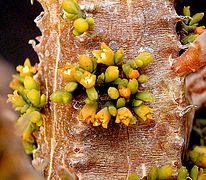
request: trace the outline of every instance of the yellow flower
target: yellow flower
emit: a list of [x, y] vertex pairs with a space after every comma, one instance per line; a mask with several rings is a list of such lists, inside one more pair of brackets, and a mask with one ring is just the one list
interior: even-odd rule
[[121, 122], [127, 126], [128, 126], [130, 122], [133, 117], [132, 113], [131, 112], [128, 108], [124, 107], [123, 107], [119, 109], [118, 109], [117, 113], [116, 120], [115, 122], [117, 123], [121, 123]]
[[88, 104], [84, 105], [84, 106], [81, 110], [79, 114], [79, 118], [82, 119], [84, 119], [88, 125], [91, 121], [92, 124], [94, 121], [95, 116], [97, 109], [97, 104], [96, 102], [92, 104]]
[[16, 89], [13, 93], [14, 94], [9, 94], [8, 97], [8, 102], [10, 102], [14, 105], [12, 106], [16, 108], [19, 107], [24, 107], [26, 104], [27, 106], [27, 104], [22, 97], [22, 96], [19, 95]]
[[81, 83], [86, 89], [91, 88], [95, 85], [96, 81], [96, 75], [89, 73], [91, 72], [85, 71], [80, 81], [80, 85]]
[[16, 69], [19, 73], [20, 71], [20, 77], [30, 76], [34, 75], [37, 71], [36, 67], [35, 66], [31, 66], [30, 60], [27, 58], [24, 63], [24, 66], [19, 65], [19, 67], [18, 65]]
[[104, 43], [102, 43], [101, 46], [101, 50], [97, 50], [93, 51], [93, 54], [96, 59], [97, 59], [97, 63], [99, 63], [107, 65], [114, 65], [114, 52]]
[[153, 112], [152, 109], [145, 105], [141, 105], [139, 106], [134, 108], [134, 112], [143, 120], [146, 121], [148, 119], [152, 119], [152, 117], [151, 113]]
[[108, 128], [108, 124], [111, 118], [111, 116], [109, 112], [107, 107], [104, 108], [97, 113], [95, 117], [95, 122], [94, 120], [93, 126], [98, 126], [102, 124], [103, 129], [104, 128]]
[[65, 80], [68, 81], [76, 81], [74, 77], [75, 75], [76, 70], [74, 66], [72, 64], [68, 63], [66, 63], [66, 65], [65, 69], [60, 69], [60, 73]]

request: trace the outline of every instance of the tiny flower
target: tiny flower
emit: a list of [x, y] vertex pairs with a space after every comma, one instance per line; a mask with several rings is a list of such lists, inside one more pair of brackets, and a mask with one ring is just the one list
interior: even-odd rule
[[94, 122], [95, 116], [97, 109], [97, 103], [95, 102], [91, 104], [85, 104], [83, 108], [81, 110], [79, 114], [79, 119], [84, 119], [88, 125], [91, 121], [92, 124]]
[[66, 81], [76, 81], [74, 77], [75, 75], [75, 71], [76, 71], [74, 66], [72, 64], [68, 63], [66, 63], [66, 65], [65, 69], [60, 69], [60, 72], [63, 77]]
[[139, 54], [135, 59], [136, 65], [137, 63], [142, 61], [143, 63], [143, 67], [147, 66], [149, 64], [153, 61], [153, 57], [151, 53], [149, 52], [143, 52]]
[[111, 118], [111, 116], [109, 112], [107, 107], [104, 108], [98, 112], [95, 116], [95, 120], [93, 124], [93, 126], [98, 126], [102, 124], [103, 129], [104, 128], [108, 128], [108, 124]]
[[86, 55], [81, 55], [79, 59], [79, 64], [81, 68], [87, 71], [92, 72], [94, 71], [94, 61]]
[[95, 85], [96, 81], [96, 75], [89, 73], [91, 72], [85, 71], [80, 81], [80, 85], [81, 83], [86, 89], [91, 88]]
[[80, 8], [78, 4], [75, 0], [64, 0], [62, 4], [62, 7], [65, 12], [69, 14], [70, 16], [68, 17], [73, 17], [73, 16], [70, 15], [77, 15], [78, 16], [74, 16], [76, 17], [81, 16], [81, 12]]
[[151, 116], [152, 110], [152, 109], [147, 106], [142, 104], [142, 105], [139, 106], [134, 108], [135, 109], [133, 109], [136, 114], [143, 120], [145, 121], [149, 119], [152, 119], [152, 114]]
[[130, 79], [137, 79], [140, 75], [141, 74], [137, 71], [139, 70], [134, 70], [132, 67], [129, 71], [128, 76]]
[[19, 67], [18, 65], [16, 69], [19, 73], [20, 71], [20, 77], [30, 76], [34, 75], [37, 71], [36, 67], [31, 66], [30, 60], [27, 58], [24, 63], [24, 66], [19, 65]]
[[106, 69], [105, 76], [105, 82], [108, 83], [116, 80], [117, 78], [118, 80], [119, 75], [119, 71], [117, 66], [110, 66]]
[[20, 89], [18, 88], [21, 86], [23, 86], [21, 82], [17, 79], [13, 77], [13, 78], [9, 85], [11, 89], [12, 88], [14, 90]]
[[97, 50], [93, 51], [93, 54], [96, 59], [97, 59], [97, 63], [99, 63], [107, 65], [114, 65], [114, 54], [112, 50], [104, 43], [102, 43], [101, 48], [101, 50]]
[[21, 107], [23, 107], [28, 104], [24, 101], [24, 100], [22, 96], [18, 94], [17, 90], [16, 90], [12, 93], [14, 94], [9, 94], [8, 97], [8, 102], [11, 102], [12, 103], [14, 108]]
[[129, 74], [131, 67], [129, 64], [123, 64], [122, 67], [122, 69], [127, 78], [129, 77]]
[[36, 127], [35, 129], [35, 124], [31, 122], [30, 121], [24, 132], [23, 133], [23, 137], [21, 138], [25, 141], [26, 141], [30, 143], [34, 143], [34, 136], [31, 134], [35, 131]]
[[119, 109], [118, 108], [116, 119], [116, 121], [114, 122], [118, 123], [122, 123], [126, 125], [127, 126], [128, 126], [130, 122], [133, 117], [132, 113], [131, 112], [128, 108], [124, 107], [123, 107]]
[[89, 25], [87, 21], [86, 20], [82, 18], [79, 18], [75, 20], [74, 23], [74, 28], [77, 32], [81, 34], [85, 32], [89, 29]]
[[139, 84], [138, 85], [138, 81], [135, 79], [130, 79], [128, 85], [127, 83], [127, 87], [131, 90], [132, 94], [133, 94], [137, 93]]
[[24, 87], [29, 90], [34, 89], [38, 90], [39, 88], [39, 83], [38, 85], [37, 81], [34, 80], [33, 77], [29, 76], [26, 76], [24, 80]]
[[124, 55], [124, 51], [121, 47], [115, 54], [115, 64], [120, 64], [121, 63], [123, 59], [125, 54]]
[[131, 95], [131, 91], [130, 88], [121, 87], [119, 90], [119, 92], [120, 96], [126, 98], [124, 99], [129, 99]]

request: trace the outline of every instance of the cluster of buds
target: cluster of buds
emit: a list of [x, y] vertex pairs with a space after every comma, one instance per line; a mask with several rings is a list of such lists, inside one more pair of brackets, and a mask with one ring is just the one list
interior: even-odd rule
[[205, 30], [205, 26], [199, 26], [199, 22], [203, 19], [204, 15], [204, 13], [203, 12], [199, 13], [197, 13], [191, 17], [191, 15], [190, 6], [188, 6], [183, 8], [183, 14], [185, 17], [185, 21], [184, 19], [181, 23], [182, 28], [180, 32], [181, 38], [181, 42], [184, 44], [192, 43], [199, 35], [200, 34]]
[[25, 150], [29, 155], [36, 148], [35, 145], [35, 139], [34, 132], [38, 130], [38, 129], [42, 124], [42, 120], [43, 116], [41, 113], [41, 109], [45, 106], [46, 102], [46, 98], [45, 94], [41, 94], [39, 85], [37, 81], [33, 78], [37, 71], [36, 67], [31, 66], [29, 58], [25, 60], [24, 66], [19, 66], [18, 65], [17, 70], [20, 74], [13, 75], [13, 79], [11, 83], [10, 82], [10, 87], [14, 90], [13, 94], [9, 94], [8, 97], [8, 102], [11, 102], [16, 111], [20, 111], [21, 115], [19, 119], [17, 121], [17, 126], [20, 130], [22, 133], [23, 144], [25, 148]]
[[94, 19], [90, 17], [86, 17], [86, 16], [81, 10], [78, 4], [75, 0], [64, 0], [62, 4], [62, 17], [65, 19], [69, 19], [74, 21], [73, 24], [73, 34], [76, 36], [78, 36], [89, 30], [94, 24]]
[[155, 99], [154, 95], [150, 92], [145, 92], [138, 90], [140, 85], [147, 82], [149, 78], [144, 74], [140, 74], [139, 69], [146, 66], [153, 61], [152, 53], [147, 52], [143, 52], [133, 59], [129, 61], [124, 61], [124, 51], [122, 48], [115, 52], [102, 42], [100, 50], [95, 50], [89, 55], [84, 54], [79, 57], [79, 62], [75, 64], [71, 64], [67, 63], [65, 68], [58, 70], [66, 82], [64, 90], [53, 92], [50, 97], [51, 101], [58, 103], [67, 103], [71, 102], [74, 95], [79, 95], [85, 92], [87, 96], [84, 101], [85, 103], [79, 114], [79, 119], [83, 120], [88, 124], [93, 124], [93, 126], [101, 126], [107, 129], [109, 124], [113, 119], [115, 123], [121, 123], [127, 126], [137, 123], [137, 117], [142, 120], [145, 121], [152, 118], [152, 109], [148, 107], [145, 103], [153, 102]]

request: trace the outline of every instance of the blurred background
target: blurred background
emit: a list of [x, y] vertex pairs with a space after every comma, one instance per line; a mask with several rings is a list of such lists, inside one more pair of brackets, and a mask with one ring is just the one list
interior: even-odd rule
[[0, 117], [6, 116], [8, 119], [8, 116], [15, 118], [14, 114], [9, 114], [9, 111], [4, 109], [10, 106], [5, 103], [7, 95], [11, 91], [9, 87], [9, 83], [15, 71], [15, 67], [20, 64], [23, 64], [25, 58], [29, 57], [32, 63], [38, 62], [38, 58], [31, 45], [28, 44], [28, 40], [36, 38], [34, 37], [41, 35], [40, 30], [35, 26], [34, 20], [43, 10], [40, 4], [36, 0], [32, 6], [30, 0], [1, 0], [0, 3], [0, 78]]

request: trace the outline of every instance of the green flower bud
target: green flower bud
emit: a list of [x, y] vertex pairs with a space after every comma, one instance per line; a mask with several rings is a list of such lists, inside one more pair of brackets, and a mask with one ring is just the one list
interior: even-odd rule
[[139, 60], [137, 56], [134, 60], [135, 63], [137, 67], [141, 68], [144, 64], [142, 60], [140, 58]]
[[24, 87], [29, 90], [34, 89], [39, 90], [39, 84], [30, 76], [26, 76], [24, 79]]
[[178, 171], [178, 173], [177, 180], [186, 180], [188, 175], [188, 172], [186, 168], [185, 167], [181, 167]]
[[42, 94], [40, 98], [40, 103], [39, 107], [41, 108], [45, 106], [46, 104], [46, 95], [44, 94]]
[[85, 55], [81, 55], [79, 59], [79, 63], [80, 67], [87, 71], [92, 72], [94, 71], [94, 67], [93, 60], [86, 55], [84, 54]]
[[126, 102], [125, 98], [119, 98], [116, 103], [116, 107], [119, 108], [124, 107], [126, 103]]
[[26, 153], [27, 154], [32, 154], [33, 152], [36, 148], [35, 144], [27, 142], [28, 141], [22, 141], [23, 146]]
[[32, 134], [36, 129], [34, 124], [30, 122], [27, 127], [23, 133], [23, 140], [29, 142], [30, 143], [34, 143], [34, 136], [33, 138]]
[[149, 79], [150, 78], [146, 75], [143, 74], [139, 76], [138, 81], [141, 85], [142, 84], [146, 83]]
[[74, 25], [75, 30], [80, 33], [82, 33], [86, 32], [89, 28], [89, 26], [86, 20], [82, 18], [79, 18], [75, 20], [73, 25]]
[[129, 72], [131, 68], [132, 67], [128, 64], [123, 64], [122, 67], [122, 69], [127, 78], [129, 77]]
[[117, 65], [121, 63], [123, 59], [125, 54], [124, 55], [124, 51], [121, 47], [115, 54], [115, 64], [117, 64]]
[[[190, 7], [191, 6], [186, 6], [188, 7], [184, 6], [183, 11], [183, 15], [186, 16], [190, 17], [191, 16]], [[189, 20], [190, 19], [188, 19], [184, 21], [187, 25], [189, 21]]]
[[50, 97], [50, 100], [53, 102], [57, 103], [61, 103], [62, 101], [62, 96], [63, 92], [61, 91], [55, 91], [57, 92], [53, 92]]
[[88, 17], [87, 19], [86, 17], [86, 20], [89, 25], [89, 26], [93, 26], [95, 22], [93, 18], [92, 17]]
[[137, 93], [138, 89], [138, 81], [135, 79], [130, 79], [128, 84], [127, 87], [131, 90], [132, 94], [133, 94]]
[[93, 86], [92, 88], [86, 89], [86, 92], [89, 99], [93, 101], [98, 99], [98, 94], [95, 88]]
[[129, 173], [128, 180], [140, 180], [140, 178], [136, 175], [138, 174], [132, 173], [130, 175]]
[[66, 91], [63, 91], [62, 96], [62, 101], [65, 105], [66, 104], [72, 101], [72, 94]]
[[117, 113], [117, 110], [115, 106], [109, 106], [108, 109], [110, 114], [115, 117]]
[[[129, 64], [131, 67], [131, 68], [135, 69], [139, 68], [138, 67], [134, 60], [131, 60], [129, 63]], [[142, 64], [143, 66], [143, 61]]]
[[132, 104], [133, 107], [137, 107], [141, 105], [142, 105], [143, 101], [139, 100], [134, 100], [133, 99]]
[[183, 11], [183, 15], [185, 16], [189, 16], [189, 18], [191, 14], [190, 11], [190, 6], [186, 6], [188, 7], [184, 6]]
[[158, 170], [157, 166], [153, 166], [153, 168], [152, 166], [148, 174], [147, 179], [150, 180], [156, 180], [158, 177]]
[[74, 77], [77, 82], [81, 82], [80, 81], [83, 76], [83, 72], [82, 72], [78, 70], [75, 72], [75, 73]]
[[189, 151], [190, 160], [191, 159], [193, 163], [194, 163], [198, 162], [200, 157], [200, 153], [198, 152], [194, 149], [195, 150]]
[[80, 18], [81, 16], [81, 11], [78, 4], [75, 0], [64, 0], [62, 4], [62, 6], [63, 10], [67, 12], [68, 14], [72, 14], [79, 15]]
[[31, 89], [33, 90], [29, 90], [27, 94], [27, 96], [29, 100], [33, 105], [38, 107], [40, 103], [40, 91], [39, 91], [35, 89]]
[[148, 92], [140, 92], [136, 94], [136, 98], [146, 102], [154, 102], [155, 101], [155, 97], [152, 93]]
[[106, 69], [105, 76], [105, 82], [108, 83], [116, 80], [119, 76], [119, 71], [117, 66], [110, 66]]
[[147, 106], [142, 104], [143, 105], [137, 106], [139, 107], [134, 107], [133, 109], [136, 114], [144, 121], [149, 120], [147, 119], [152, 119], [151, 112], [152, 114], [152, 109]]
[[112, 99], [117, 99], [119, 96], [119, 91], [114, 87], [109, 87], [108, 92], [109, 97]]
[[192, 18], [189, 23], [190, 26], [196, 23], [197, 23], [203, 19], [204, 15], [203, 11], [202, 13], [196, 13], [196, 14], [192, 16]]
[[33, 123], [37, 123], [37, 122], [42, 120], [41, 113], [37, 111], [33, 111], [30, 115], [31, 117], [30, 121]]
[[124, 78], [125, 79], [121, 79], [121, 81], [118, 85], [118, 89], [121, 89], [123, 87], [127, 87], [127, 86], [129, 82], [128, 80]]
[[153, 60], [152, 54], [148, 52], [143, 52], [139, 54], [135, 59], [136, 65], [137, 63], [137, 61], [140, 60], [143, 62], [143, 67], [144, 67], [151, 63]]
[[194, 42], [194, 40], [200, 35], [198, 34], [191, 34], [189, 35], [184, 37], [181, 42], [185, 45], [186, 44]]
[[190, 176], [192, 179], [193, 180], [197, 180], [198, 176], [198, 168], [195, 164], [191, 170], [190, 175]]
[[78, 83], [74, 82], [70, 82], [66, 84], [65, 89], [67, 92], [71, 93], [77, 89], [78, 85]]
[[72, 99], [72, 94], [66, 91], [57, 91], [51, 94], [53, 95], [50, 96], [50, 100], [53, 102], [58, 103], [65, 103], [65, 104], [71, 101]]
[[172, 177], [173, 170], [172, 166], [168, 165], [164, 165], [166, 166], [162, 166], [158, 171], [158, 178], [159, 180], [163, 180], [168, 179]]

